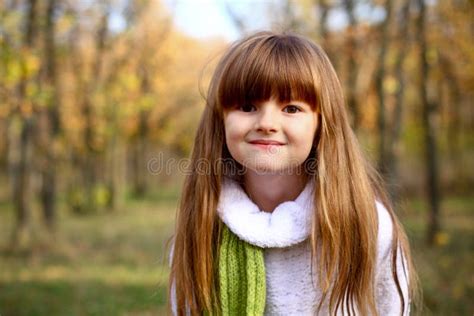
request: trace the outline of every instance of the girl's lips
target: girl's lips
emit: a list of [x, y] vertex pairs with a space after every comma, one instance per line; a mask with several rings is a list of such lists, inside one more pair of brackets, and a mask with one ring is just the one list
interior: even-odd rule
[[248, 142], [258, 148], [262, 149], [267, 150], [281, 146], [282, 146], [285, 144], [280, 142], [271, 140], [255, 140]]
[[277, 141], [269, 140], [255, 140], [248, 142], [255, 145], [267, 145], [265, 146], [271, 145], [278, 146], [285, 145], [282, 143]]

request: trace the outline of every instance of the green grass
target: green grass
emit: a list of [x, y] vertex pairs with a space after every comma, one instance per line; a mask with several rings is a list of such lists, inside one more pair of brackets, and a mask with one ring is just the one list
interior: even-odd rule
[[473, 211], [474, 197], [451, 197], [444, 199], [441, 208], [442, 212], [441, 217], [442, 232], [438, 235], [437, 244], [433, 247], [427, 247], [425, 237], [427, 218], [427, 204], [421, 200], [415, 198], [405, 205], [402, 220], [411, 242], [412, 251], [424, 293], [424, 309], [422, 315], [474, 315], [474, 304], [472, 299], [474, 295], [474, 258], [473, 254], [474, 246], [474, 215]]
[[[41, 231], [37, 224], [33, 227], [37, 237], [31, 250], [8, 252], [3, 248], [0, 254], [0, 316], [22, 315], [165, 315], [166, 287], [169, 272], [165, 255], [165, 243], [172, 232], [177, 195], [156, 193], [141, 202], [127, 197], [125, 207], [113, 214], [102, 213], [97, 215], [73, 216], [62, 207], [59, 220], [58, 242], [51, 248], [44, 247], [41, 242]], [[426, 226], [426, 205], [421, 200], [413, 199], [404, 204], [400, 215], [412, 243], [412, 247], [424, 292], [424, 315], [472, 315], [474, 311], [472, 300], [474, 279], [473, 236], [474, 219], [472, 209], [474, 198], [456, 197], [444, 200], [442, 207], [443, 214], [442, 218], [443, 232], [440, 236], [436, 247], [427, 247], [424, 240]], [[13, 220], [10, 204], [0, 204], [0, 247], [5, 245], [11, 231]], [[32, 222], [39, 222], [36, 215]]]
[[[114, 214], [105, 214], [82, 216], [74, 216], [62, 211], [59, 222], [58, 242], [51, 248], [45, 248], [41, 242], [33, 242], [32, 250], [8, 252], [4, 248], [0, 255], [0, 315], [165, 315], [167, 277], [169, 272], [165, 248], [167, 239], [172, 233], [176, 202], [169, 199], [144, 201], [138, 201], [129, 199], [122, 210]], [[0, 209], [0, 242], [7, 242], [11, 230], [12, 216], [10, 209]], [[40, 237], [40, 229], [35, 225], [36, 234]]]

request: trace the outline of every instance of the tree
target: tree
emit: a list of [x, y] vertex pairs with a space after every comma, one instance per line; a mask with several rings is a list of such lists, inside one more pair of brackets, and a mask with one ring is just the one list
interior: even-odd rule
[[356, 62], [357, 53], [358, 49], [358, 45], [356, 36], [357, 22], [355, 15], [355, 4], [353, 0], [343, 0], [343, 6], [346, 12], [349, 22], [347, 33], [346, 47], [347, 61], [347, 71], [348, 75], [346, 89], [347, 103], [352, 115], [353, 123], [353, 127], [356, 131], [360, 124], [360, 117], [356, 94], [356, 85], [358, 68]]
[[57, 95], [58, 86], [56, 60], [55, 25], [55, 19], [54, 14], [57, 7], [56, 0], [49, 0], [46, 9], [44, 36], [44, 59], [45, 63], [44, 68], [44, 89], [50, 91], [49, 101], [46, 107], [42, 109], [41, 113], [42, 129], [40, 144], [41, 164], [40, 172], [42, 177], [41, 188], [41, 199], [43, 211], [43, 217], [51, 237], [54, 237], [56, 222], [57, 177], [56, 173], [57, 167], [56, 154], [57, 140], [60, 130], [60, 123], [58, 110], [59, 106], [59, 99]]
[[419, 12], [416, 21], [416, 35], [419, 46], [420, 75], [419, 82], [419, 88], [422, 111], [422, 120], [425, 149], [426, 181], [428, 192], [429, 208], [430, 206], [427, 238], [428, 244], [434, 244], [436, 237], [440, 230], [439, 213], [441, 196], [440, 196], [437, 160], [438, 162], [438, 155], [436, 142], [435, 129], [433, 125], [435, 112], [437, 107], [435, 103], [428, 98], [429, 78], [428, 52], [425, 27], [425, 21], [426, 9], [424, 0], [417, 0], [417, 4]]
[[378, 163], [380, 171], [385, 174], [387, 173], [386, 167], [387, 161], [386, 137], [387, 133], [386, 126], [386, 105], [384, 87], [383, 83], [385, 78], [386, 70], [385, 60], [389, 42], [389, 31], [393, 4], [392, 0], [385, 0], [385, 13], [386, 15], [384, 20], [381, 24], [380, 31], [381, 38], [378, 59], [378, 67], [374, 79], [376, 86], [376, 91], [378, 98], [378, 116], [379, 152], [379, 159]]
[[[398, 162], [400, 137], [405, 90], [405, 82], [403, 66], [407, 53], [408, 44], [410, 7], [410, 0], [404, 0], [400, 12], [399, 18], [396, 24], [399, 26], [397, 38], [398, 48], [395, 59], [394, 71], [397, 84], [397, 88], [395, 98], [395, 102], [391, 127], [391, 131], [388, 133], [387, 146], [388, 151], [386, 157], [385, 169], [389, 179], [398, 179]], [[391, 185], [389, 188], [391, 196], [396, 201], [399, 197], [399, 193], [395, 185]]]
[[33, 52], [37, 26], [38, 6], [37, 0], [29, 0], [26, 14], [24, 19], [25, 23], [25, 29], [22, 46], [22, 71], [20, 81], [17, 88], [17, 104], [13, 111], [13, 116], [10, 121], [9, 152], [9, 161], [10, 177], [12, 186], [14, 210], [15, 210], [16, 224], [12, 236], [12, 247], [28, 247], [31, 240], [30, 231], [31, 207], [31, 193], [32, 139], [34, 124], [34, 115], [32, 109], [33, 105], [26, 95], [26, 89], [31, 76], [28, 72], [27, 63], [27, 59]]

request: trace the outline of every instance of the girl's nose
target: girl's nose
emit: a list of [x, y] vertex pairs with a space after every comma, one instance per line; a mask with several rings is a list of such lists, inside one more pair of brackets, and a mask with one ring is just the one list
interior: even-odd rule
[[278, 121], [277, 123], [278, 119], [274, 109], [271, 107], [262, 107], [262, 108], [257, 119], [256, 125], [257, 129], [257, 131], [265, 133], [273, 133], [277, 131]]

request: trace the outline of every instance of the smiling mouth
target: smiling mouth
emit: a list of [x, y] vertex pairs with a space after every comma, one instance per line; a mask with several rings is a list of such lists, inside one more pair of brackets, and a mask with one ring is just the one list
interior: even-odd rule
[[280, 146], [285, 145], [282, 143], [277, 141], [269, 140], [253, 140], [255, 141], [250, 141], [249, 143], [254, 145], [269, 146]]
[[248, 142], [252, 145], [257, 148], [261, 150], [264, 150], [272, 154], [276, 154], [279, 150], [279, 148], [286, 144], [277, 141], [265, 140], [255, 140], [250, 142]]

